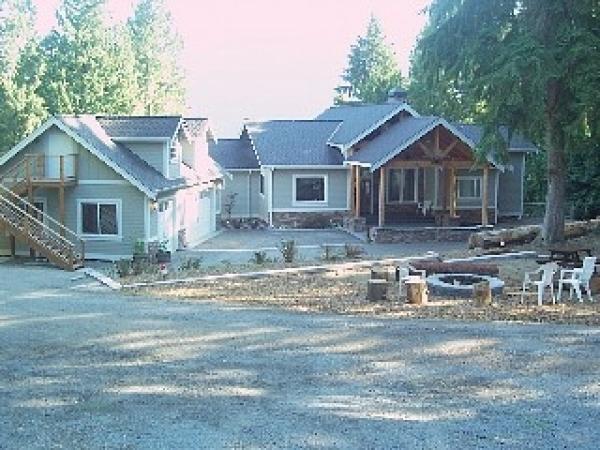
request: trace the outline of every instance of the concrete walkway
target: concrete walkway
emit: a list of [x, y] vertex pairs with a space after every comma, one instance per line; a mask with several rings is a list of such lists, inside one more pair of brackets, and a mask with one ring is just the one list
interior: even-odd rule
[[63, 447], [68, 448], [430, 448], [597, 448], [600, 432], [600, 329], [562, 326], [388, 320], [296, 313], [273, 309], [220, 304], [208, 301], [183, 303], [124, 296], [90, 286], [77, 286], [86, 280], [71, 281], [72, 274], [49, 269], [1, 265], [0, 270], [0, 443], [2, 449]]
[[275, 230], [225, 230], [217, 236], [190, 250], [182, 252], [177, 252], [175, 256], [178, 261], [186, 258], [201, 257], [205, 264], [215, 264], [223, 262], [227, 262], [235, 264], [248, 262], [257, 251], [264, 251], [269, 258], [280, 259], [279, 244], [284, 240], [294, 240], [297, 246], [299, 260], [319, 260], [322, 256], [324, 244], [343, 252], [343, 247], [347, 244], [361, 246], [369, 257], [376, 258], [393, 258], [418, 255], [431, 251], [442, 253], [449, 251], [466, 248], [466, 243], [448, 242], [423, 242], [407, 244], [377, 244], [367, 243], [341, 230], [287, 230], [283, 231]]

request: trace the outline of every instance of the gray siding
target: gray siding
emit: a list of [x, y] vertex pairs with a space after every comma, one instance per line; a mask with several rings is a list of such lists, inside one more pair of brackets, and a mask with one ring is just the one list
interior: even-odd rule
[[499, 178], [499, 184], [498, 207], [500, 216], [521, 216], [523, 213], [523, 181], [524, 161], [524, 153], [509, 153], [508, 167], [505, 171], [500, 173]]
[[161, 142], [127, 142], [123, 144], [130, 149], [147, 162], [151, 166], [160, 172], [164, 174], [164, 148], [165, 144]]
[[[312, 210], [346, 210], [348, 207], [348, 177], [349, 171], [346, 169], [332, 169], [328, 170], [316, 169], [275, 169], [273, 173], [273, 207], [276, 211], [287, 210], [291, 211], [309, 208]], [[294, 204], [293, 191], [294, 175], [323, 175], [327, 176], [327, 203], [303, 206]]]
[[257, 171], [248, 172], [250, 171], [231, 171], [232, 178], [226, 180], [224, 189], [222, 193], [222, 215], [226, 214], [223, 207], [227, 201], [227, 195], [236, 194], [235, 200], [233, 206], [232, 213], [232, 217], [262, 217], [261, 211], [262, 197], [259, 192], [260, 186], [260, 173]]

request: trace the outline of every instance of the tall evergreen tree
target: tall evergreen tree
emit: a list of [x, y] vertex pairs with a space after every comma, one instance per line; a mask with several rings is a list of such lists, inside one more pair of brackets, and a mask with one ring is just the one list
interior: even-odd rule
[[135, 65], [140, 93], [137, 109], [140, 113], [149, 114], [182, 113], [185, 106], [185, 92], [183, 71], [179, 63], [183, 44], [174, 27], [170, 14], [166, 8], [163, 0], [140, 0], [136, 7], [133, 17], [129, 20], [128, 25], [131, 34], [135, 56]]
[[351, 48], [348, 58], [348, 65], [343, 74], [343, 79], [351, 84], [355, 96], [362, 101], [370, 103], [380, 103], [386, 100], [390, 90], [401, 86], [402, 78], [392, 48], [387, 44], [379, 22], [375, 16], [371, 16], [365, 36], [359, 36], [356, 42]]
[[64, 0], [57, 13], [58, 27], [41, 42], [47, 68], [40, 92], [45, 99], [51, 113], [99, 113], [124, 114], [131, 113], [137, 98], [136, 80], [133, 66], [130, 62], [133, 55], [127, 33], [120, 27], [108, 27], [104, 22], [105, 0]]
[[43, 101], [36, 91], [40, 84], [40, 78], [43, 71], [43, 65], [39, 64], [36, 37], [34, 31], [35, 11], [30, 0], [0, 0], [0, 66], [3, 70], [0, 74], [0, 153], [5, 152], [25, 135], [33, 130], [47, 116]]
[[[543, 235], [546, 242], [561, 241], [564, 235], [567, 149], [577, 145], [577, 139], [589, 113], [586, 103], [592, 98], [591, 92], [600, 91], [600, 63], [597, 54], [600, 43], [600, 8], [594, 0], [434, 0], [429, 9], [429, 23], [418, 43], [414, 62], [426, 85], [420, 91], [433, 90], [454, 97], [452, 102], [487, 123], [486, 136], [494, 136], [498, 124], [507, 124], [514, 130], [519, 130], [543, 145], [547, 154], [547, 175], [548, 183]], [[497, 139], [488, 139], [484, 141], [497, 143]], [[448, 89], [448, 83], [459, 90]]]

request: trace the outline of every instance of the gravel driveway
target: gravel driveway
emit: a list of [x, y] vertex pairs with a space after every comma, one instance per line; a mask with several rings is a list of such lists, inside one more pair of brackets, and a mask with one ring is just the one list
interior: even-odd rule
[[224, 305], [212, 302], [183, 303], [124, 296], [77, 286], [71, 275], [57, 270], [0, 265], [0, 448], [307, 448], [597, 448], [600, 434], [600, 329], [545, 325], [483, 324], [437, 321], [409, 321], [295, 313], [274, 309]]

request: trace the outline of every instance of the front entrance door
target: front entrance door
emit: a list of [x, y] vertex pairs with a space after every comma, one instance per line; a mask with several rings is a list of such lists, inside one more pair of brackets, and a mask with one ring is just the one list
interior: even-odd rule
[[361, 216], [364, 217], [373, 213], [372, 210], [373, 193], [372, 191], [373, 185], [371, 177], [369, 173], [368, 178], [364, 178], [364, 174], [361, 180], [361, 185], [360, 206]]

